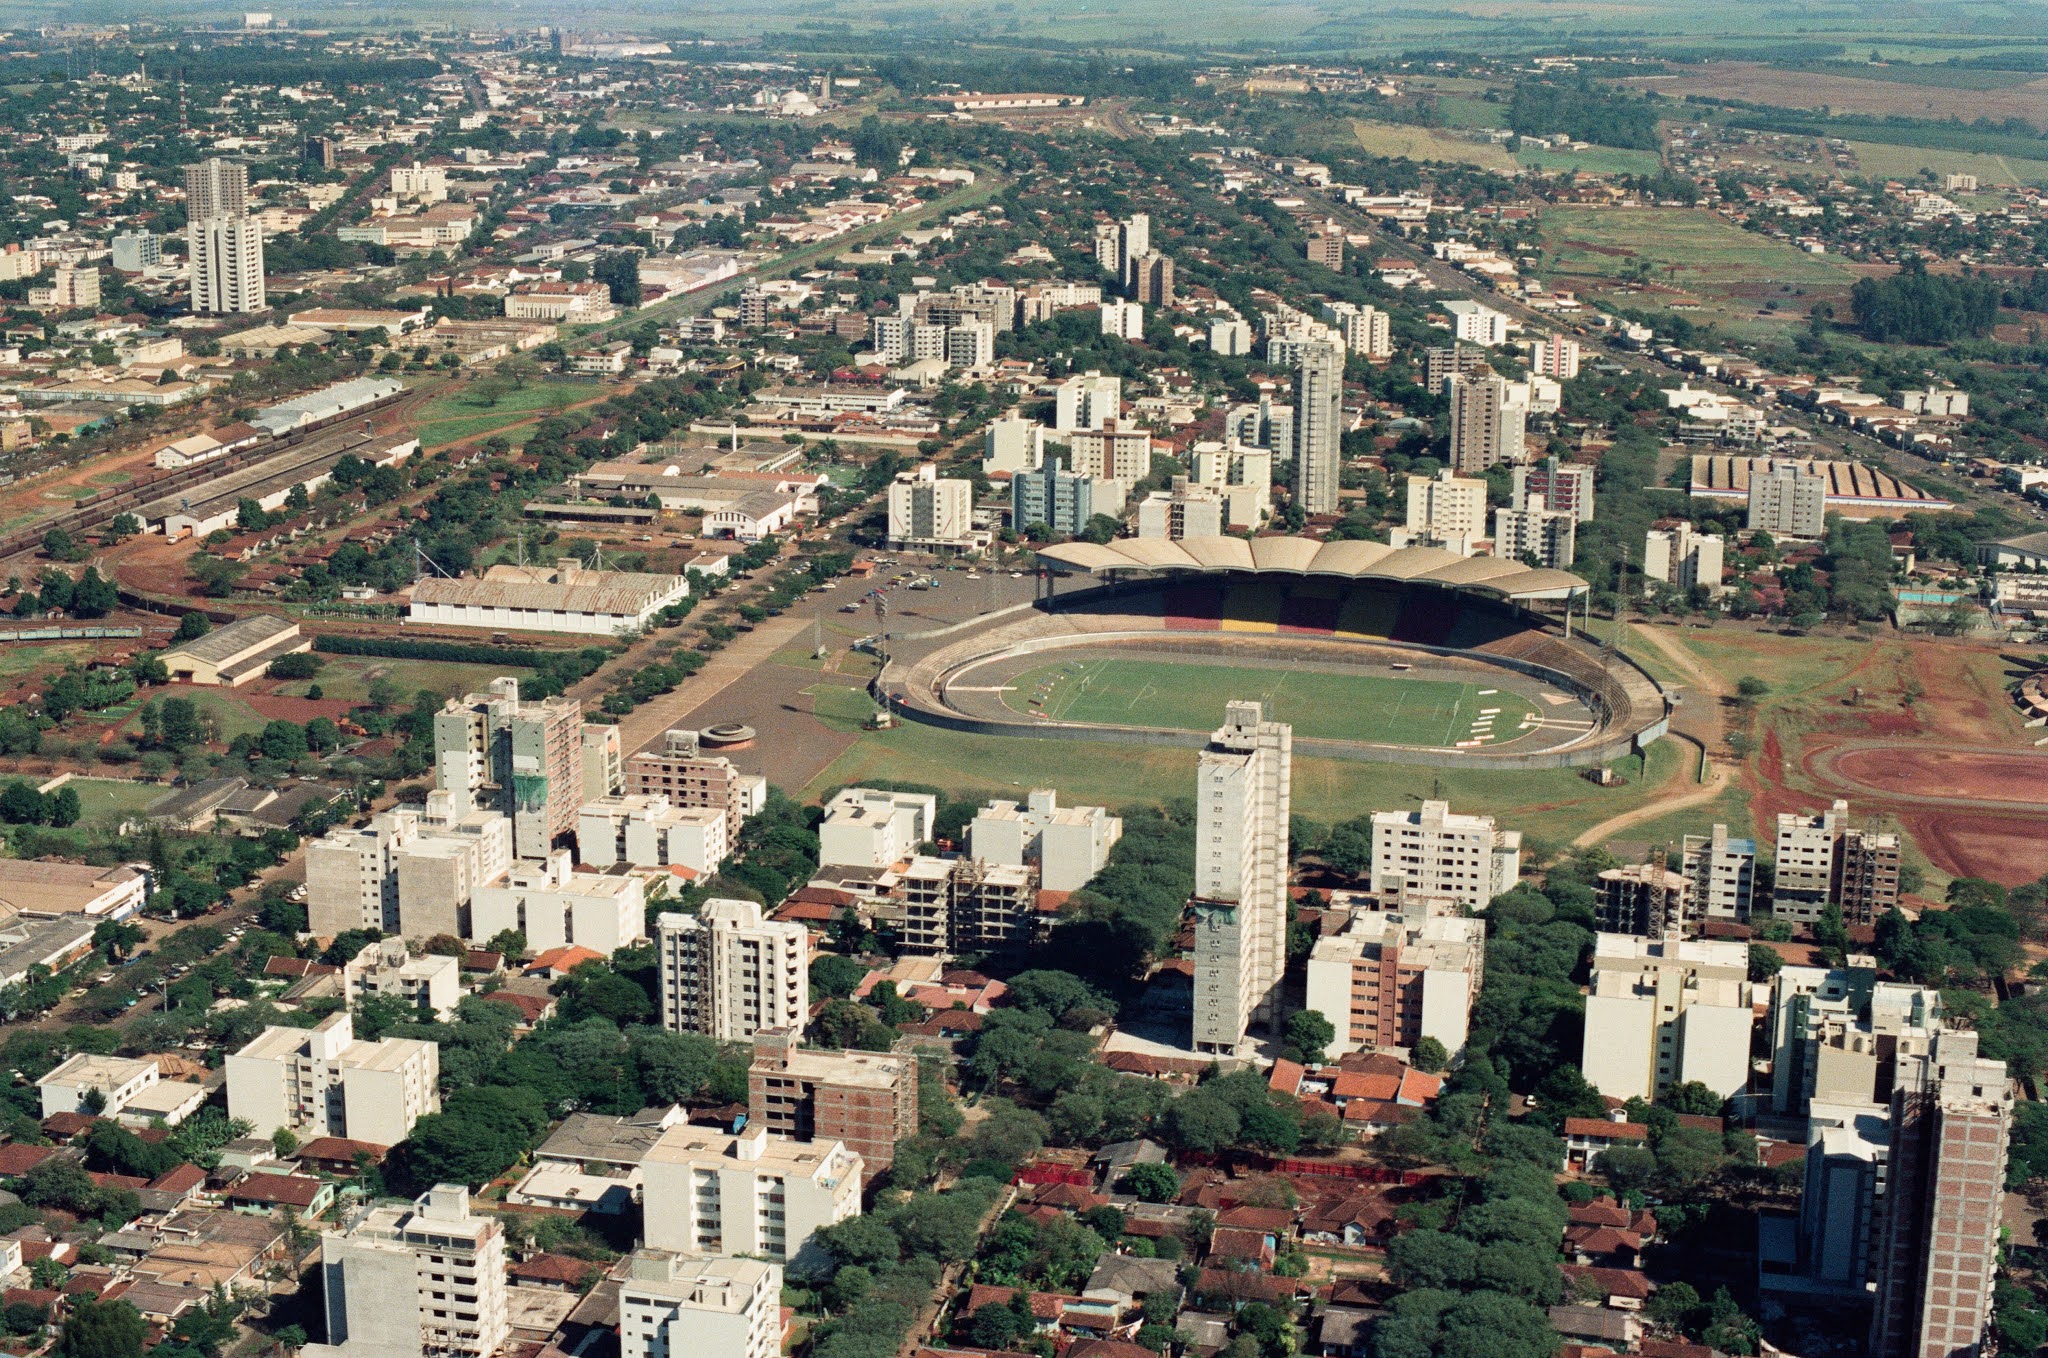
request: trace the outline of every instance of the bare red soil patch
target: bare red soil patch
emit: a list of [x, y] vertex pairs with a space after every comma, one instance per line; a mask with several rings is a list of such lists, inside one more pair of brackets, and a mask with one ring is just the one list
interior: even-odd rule
[[1991, 802], [2032, 802], [2043, 806], [2042, 817], [2048, 821], [2048, 755], [1985, 752], [1903, 747], [1852, 750], [1833, 762], [1836, 773], [1873, 789], [1908, 797], [1945, 797]]

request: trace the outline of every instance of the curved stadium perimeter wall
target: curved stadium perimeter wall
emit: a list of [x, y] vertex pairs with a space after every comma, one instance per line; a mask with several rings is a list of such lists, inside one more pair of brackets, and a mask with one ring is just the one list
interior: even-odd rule
[[[944, 688], [951, 673], [969, 664], [1007, 657], [1134, 641], [1152, 651], [1167, 649], [1216, 654], [1219, 642], [1246, 643], [1268, 634], [1275, 649], [1315, 646], [1324, 654], [1358, 650], [1457, 657], [1519, 673], [1569, 692], [1595, 714], [1599, 726], [1583, 740], [1564, 748], [1518, 754], [1298, 738], [1294, 749], [1307, 756], [1443, 768], [1528, 770], [1601, 765], [1635, 754], [1668, 731], [1671, 703], [1655, 680], [1631, 661], [1549, 627], [1540, 617], [1498, 603], [1426, 585], [1373, 592], [1395, 597], [1386, 636], [1312, 628], [1266, 631], [1255, 621], [1241, 630], [1224, 630], [1233, 585], [1162, 585], [1155, 581], [1113, 583], [1061, 595], [1054, 608], [1035, 608], [1013, 622], [934, 649], [910, 662], [891, 660], [870, 686], [875, 700], [903, 717], [968, 734], [1089, 741], [1152, 747], [1201, 748], [1206, 733], [1149, 727], [978, 717], [949, 705]], [[1475, 611], [1493, 622], [1493, 635], [1476, 646], [1448, 646], [1460, 611]], [[1434, 616], [1437, 642], [1404, 636], [1398, 619], [1412, 610]], [[1186, 602], [1205, 588], [1218, 596], [1216, 609], [1191, 617]], [[1158, 611], [1129, 607], [1160, 595]], [[959, 631], [952, 626], [924, 636]]]

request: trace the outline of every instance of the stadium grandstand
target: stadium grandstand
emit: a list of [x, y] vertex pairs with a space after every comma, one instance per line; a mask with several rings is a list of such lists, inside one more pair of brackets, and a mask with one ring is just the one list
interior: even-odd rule
[[[1332, 733], [1325, 706], [1320, 736], [1296, 741], [1304, 753], [1389, 762], [1547, 767], [1606, 762], [1638, 750], [1665, 731], [1671, 705], [1658, 685], [1638, 667], [1571, 633], [1569, 609], [1588, 589], [1578, 576], [1501, 560], [1357, 541], [1216, 538], [1061, 544], [1043, 549], [1038, 603], [940, 636], [891, 638], [891, 659], [874, 685], [877, 698], [908, 718], [985, 734], [1033, 735], [1157, 744], [1200, 743], [1168, 695], [1139, 684], [1108, 720], [1101, 690], [1077, 703], [1074, 687], [1114, 682], [1103, 665], [1153, 680], [1167, 667], [1185, 667], [1190, 688], [1241, 682], [1250, 697], [1281, 674], [1298, 675], [1297, 692], [1352, 696], [1412, 684], [1413, 701], [1396, 703], [1408, 716], [1436, 705], [1454, 716], [1448, 723], [1385, 722], [1361, 705], [1355, 728]], [[1484, 701], [1523, 716], [1519, 724], [1488, 729], [1473, 704], [1457, 716], [1456, 693], [1501, 695]]]

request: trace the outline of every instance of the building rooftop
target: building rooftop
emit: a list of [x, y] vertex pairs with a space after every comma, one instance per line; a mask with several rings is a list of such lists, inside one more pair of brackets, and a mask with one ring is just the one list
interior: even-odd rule
[[644, 608], [686, 586], [682, 576], [594, 570], [567, 561], [552, 568], [495, 565], [480, 579], [448, 579], [431, 576], [415, 585], [411, 596], [413, 603], [607, 615], [638, 615]]
[[28, 915], [79, 914], [110, 890], [143, 875], [143, 869], [133, 864], [109, 868], [74, 864], [0, 858], [0, 906], [10, 906]]
[[881, 1053], [847, 1050], [822, 1050], [799, 1048], [788, 1052], [784, 1069], [797, 1078], [818, 1083], [883, 1090], [895, 1088], [911, 1069], [911, 1058]]
[[39, 1084], [61, 1084], [105, 1089], [117, 1087], [156, 1069], [158, 1064], [152, 1059], [135, 1059], [85, 1053], [72, 1056], [42, 1078]]
[[681, 1123], [666, 1130], [649, 1151], [643, 1163], [710, 1166], [720, 1162], [751, 1163], [757, 1168], [805, 1178], [836, 1178], [837, 1172], [860, 1169], [860, 1157], [839, 1142], [799, 1142], [771, 1136], [763, 1129], [731, 1135], [712, 1128]]
[[223, 664], [250, 649], [267, 645], [298, 633], [298, 624], [289, 619], [266, 615], [253, 615], [219, 627], [198, 638], [169, 647], [165, 657], [186, 656], [216, 665]]

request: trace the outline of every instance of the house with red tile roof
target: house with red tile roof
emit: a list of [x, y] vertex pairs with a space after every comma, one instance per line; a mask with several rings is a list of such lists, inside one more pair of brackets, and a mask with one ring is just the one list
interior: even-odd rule
[[604, 954], [580, 945], [569, 945], [550, 949], [540, 954], [524, 967], [524, 974], [554, 980], [567, 976], [578, 967], [589, 962], [604, 960]]

